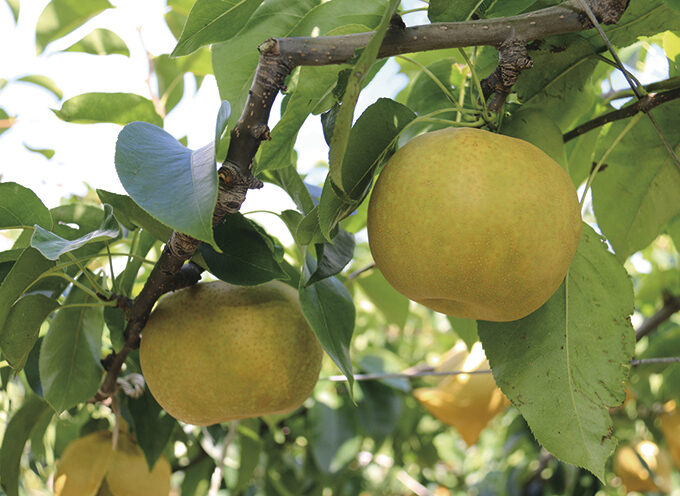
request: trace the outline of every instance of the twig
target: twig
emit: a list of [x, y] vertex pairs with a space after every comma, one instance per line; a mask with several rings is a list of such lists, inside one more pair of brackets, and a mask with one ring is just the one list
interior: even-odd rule
[[235, 436], [239, 422], [238, 420], [233, 420], [230, 425], [228, 433], [225, 439], [224, 439], [220, 454], [220, 457], [216, 464], [216, 466], [211, 477], [210, 486], [208, 496], [217, 496], [223, 479], [223, 471], [228, 447], [229, 447]]
[[664, 303], [661, 309], [660, 309], [654, 314], [643, 322], [636, 331], [636, 341], [639, 341], [643, 337], [649, 334], [654, 330], [662, 323], [667, 320], [676, 312], [680, 311], [680, 296], [671, 296], [664, 298]]
[[631, 360], [630, 365], [635, 366], [651, 364], [663, 364], [680, 363], [680, 357], [661, 357], [657, 358], [652, 358], [635, 360]]
[[375, 268], [376, 266], [375, 262], [373, 262], [349, 274], [347, 278], [348, 280], [352, 280], [358, 277], [362, 274]]
[[629, 105], [595, 118], [575, 128], [564, 135], [563, 140], [567, 142], [587, 132], [611, 122], [631, 117], [640, 112], [648, 112], [655, 107], [678, 98], [680, 98], [680, 88], [676, 88], [662, 93], [651, 93], [642, 97], [641, 99]]
[[[657, 93], [662, 91], [680, 88], [680, 76], [676, 76], [664, 80], [648, 84], [643, 86], [646, 93]], [[629, 89], [623, 90], [612, 90], [602, 95], [602, 99], [608, 102], [623, 98], [629, 98], [634, 96], [633, 92]]]
[[[415, 372], [387, 373], [355, 374], [354, 381], [363, 381], [393, 379], [411, 379], [424, 377], [439, 376], [470, 375], [489, 374], [493, 371], [489, 369], [483, 369], [471, 371], [455, 370], [457, 371], [435, 371], [431, 366]], [[663, 357], [659, 358], [653, 358], [632, 360], [628, 363], [632, 366], [654, 364], [673, 363], [680, 362], [680, 357]], [[334, 375], [319, 379], [320, 381], [341, 382], [348, 381], [344, 375]]]

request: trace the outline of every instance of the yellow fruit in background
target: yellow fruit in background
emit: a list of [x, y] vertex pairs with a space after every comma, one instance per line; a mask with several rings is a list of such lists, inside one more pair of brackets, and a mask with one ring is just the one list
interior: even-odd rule
[[[414, 389], [413, 393], [416, 398], [430, 413], [441, 421], [456, 428], [468, 446], [475, 444], [481, 432], [493, 418], [510, 404], [506, 397], [497, 386], [491, 373], [464, 374], [444, 376], [436, 387]], [[481, 344], [476, 342], [469, 354], [464, 343], [460, 340], [456, 345], [445, 357], [440, 366], [434, 369], [438, 372], [464, 371], [471, 372], [490, 368]]]
[[166, 458], [161, 456], [150, 473], [145, 457], [132, 436], [124, 432], [120, 433], [116, 450], [113, 450], [112, 432], [101, 431], [87, 435], [72, 442], [67, 446], [58, 464], [54, 482], [55, 496], [100, 496], [104, 495], [121, 496], [167, 496], [170, 489], [171, 468]]
[[95, 496], [107, 472], [113, 453], [110, 433], [105, 431], [90, 434], [80, 438], [68, 444], [58, 463], [54, 483], [55, 496]]
[[[636, 444], [634, 448], [630, 445], [620, 446], [615, 455], [613, 468], [615, 473], [620, 477], [627, 490], [643, 492], [650, 491], [658, 491], [666, 493], [670, 491], [670, 481], [671, 463], [667, 453], [661, 450], [655, 443], [648, 441], [643, 441]], [[641, 457], [649, 468], [649, 470], [640, 462]]]
[[680, 470], [680, 413], [677, 409], [675, 401], [669, 401], [664, 406], [664, 412], [660, 416], [660, 426], [671, 455], [676, 467]]
[[160, 300], [142, 333], [140, 356], [142, 371], [150, 391], [161, 406], [172, 416], [190, 424], [209, 425], [235, 419], [290, 412], [301, 405], [311, 393], [317, 381], [322, 359], [322, 348], [301, 311], [297, 291], [277, 280], [256, 286], [234, 286], [221, 281], [204, 283], [169, 294]]
[[580, 211], [575, 189], [569, 176], [554, 160], [532, 144], [521, 140], [477, 129], [450, 128], [417, 136], [399, 150], [388, 162], [377, 181], [368, 207], [368, 232], [370, 247], [377, 265], [390, 284], [405, 296], [434, 310], [457, 317], [495, 321], [509, 321], [519, 319], [534, 311], [549, 299], [563, 281], [579, 242], [581, 227]]

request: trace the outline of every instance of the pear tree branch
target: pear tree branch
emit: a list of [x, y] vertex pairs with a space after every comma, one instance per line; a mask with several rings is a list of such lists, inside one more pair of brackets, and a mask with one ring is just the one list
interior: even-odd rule
[[671, 90], [658, 93], [650, 93], [644, 96], [632, 103], [617, 110], [612, 111], [597, 117], [577, 127], [562, 136], [565, 143], [585, 133], [609, 123], [619, 120], [631, 117], [640, 112], [647, 113], [654, 108], [660, 105], [676, 99], [680, 98], [680, 88], [676, 88]]
[[[239, 120], [231, 132], [231, 140], [226, 159], [218, 171], [219, 181], [218, 199], [213, 218], [213, 225], [217, 224], [227, 215], [238, 212], [248, 189], [261, 187], [262, 183], [251, 175], [251, 164], [261, 142], [270, 139], [268, 121], [273, 102], [291, 71], [298, 66], [318, 66], [347, 63], [355, 56], [356, 51], [365, 47], [375, 33], [368, 32], [341, 36], [301, 37], [269, 39], [259, 46], [260, 57], [248, 98]], [[439, 49], [485, 45], [500, 48], [511, 39], [517, 44], [531, 41], [553, 35], [582, 31], [593, 27], [585, 12], [579, 7], [579, 0], [568, 0], [559, 5], [512, 17], [449, 23], [439, 23], [410, 27], [393, 23], [383, 41], [378, 56], [383, 58], [401, 54]], [[176, 280], [185, 263], [197, 251], [200, 241], [174, 231], [140, 294], [126, 307], [128, 322], [125, 333], [126, 339], [124, 347], [106, 359], [107, 373], [95, 399], [102, 400], [114, 394], [117, 378], [128, 354], [139, 346], [140, 334], [155, 303], [161, 295], [180, 286]], [[627, 6], [627, 0], [586, 0], [601, 23], [616, 23]], [[197, 282], [199, 275], [187, 280]]]

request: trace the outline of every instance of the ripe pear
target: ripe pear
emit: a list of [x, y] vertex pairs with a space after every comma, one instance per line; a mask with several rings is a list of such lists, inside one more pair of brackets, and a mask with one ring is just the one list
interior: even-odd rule
[[372, 254], [379, 269], [394, 288], [409, 298], [434, 310], [457, 317], [493, 321], [510, 321], [519, 319], [536, 310], [551, 297], [564, 279], [579, 242], [581, 228], [580, 211], [575, 188], [567, 173], [549, 156], [529, 142], [477, 129], [449, 128], [424, 134], [413, 139], [393, 155], [378, 178], [368, 207], [368, 236]]
[[[613, 466], [614, 472], [619, 476], [628, 491], [648, 492], [653, 491], [666, 493], [670, 491], [670, 483], [671, 463], [667, 453], [659, 449], [657, 445], [650, 441], [641, 441], [634, 446], [630, 445], [621, 446], [615, 454]], [[644, 460], [649, 470], [641, 463], [640, 458]]]
[[[463, 374], [446, 376], [434, 387], [414, 389], [413, 393], [416, 399], [434, 416], [442, 422], [455, 427], [469, 447], [476, 443], [482, 431], [495, 416], [506, 408], [510, 403], [496, 384], [492, 374]], [[490, 369], [481, 343], [476, 343], [468, 354], [465, 343], [459, 341], [454, 348], [447, 353], [442, 362], [435, 370], [439, 372], [463, 371], [468, 372]]]
[[107, 431], [99, 431], [77, 439], [68, 445], [58, 463], [54, 483], [55, 496], [167, 496], [170, 489], [171, 468], [166, 458], [162, 456], [157, 461], [152, 471], [149, 471], [145, 457], [131, 435], [125, 432], [119, 434], [117, 447], [113, 449], [112, 433]]
[[317, 381], [322, 359], [322, 348], [302, 313], [296, 291], [278, 280], [256, 286], [234, 286], [221, 281], [196, 284], [166, 296], [159, 301], [142, 333], [140, 356], [142, 371], [152, 395], [168, 413], [179, 420], [196, 425], [209, 425], [235, 419], [290, 412], [301, 405], [311, 393]]

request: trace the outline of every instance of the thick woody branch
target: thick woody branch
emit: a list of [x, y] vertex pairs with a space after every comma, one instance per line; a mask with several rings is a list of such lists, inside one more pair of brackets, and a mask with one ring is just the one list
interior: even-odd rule
[[587, 132], [614, 121], [631, 117], [635, 115], [639, 112], [648, 112], [655, 107], [675, 99], [680, 98], [680, 88], [660, 93], [651, 93], [642, 97], [633, 103], [620, 109], [608, 113], [595, 118], [577, 127], [562, 136], [565, 143]]
[[[262, 140], [270, 139], [268, 124], [271, 107], [278, 92], [284, 88], [285, 79], [296, 66], [339, 64], [349, 62], [359, 50], [367, 45], [374, 32], [341, 36], [269, 39], [258, 47], [261, 56], [243, 113], [231, 133], [231, 141], [225, 162], [219, 170], [219, 192], [212, 225], [220, 222], [227, 214], [238, 212], [248, 189], [261, 187], [262, 183], [251, 175], [251, 164]], [[578, 5], [579, 0], [568, 0], [560, 5], [513, 17], [454, 23], [442, 23], [406, 28], [395, 24], [389, 29], [382, 43], [378, 56], [382, 58], [402, 54], [435, 49], [485, 45], [500, 47], [509, 40], [528, 41], [553, 35], [585, 30], [593, 26]], [[141, 333], [155, 303], [162, 294], [198, 280], [200, 273], [190, 276], [180, 273], [185, 263], [194, 253], [201, 242], [188, 236], [174, 232], [141, 292], [128, 308], [128, 322], [124, 348], [107, 359], [107, 374], [95, 399], [102, 400], [114, 393], [117, 377], [129, 352], [138, 347]], [[587, 0], [601, 23], [615, 23], [625, 9], [626, 0]]]

